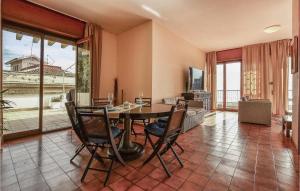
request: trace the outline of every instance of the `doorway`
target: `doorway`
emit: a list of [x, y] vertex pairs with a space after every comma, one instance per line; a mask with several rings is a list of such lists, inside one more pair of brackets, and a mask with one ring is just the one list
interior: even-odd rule
[[216, 93], [217, 97], [217, 104], [216, 108], [220, 110], [233, 110], [233, 111], [238, 109], [238, 101], [240, 100], [241, 92], [241, 61], [232, 61], [230, 62], [218, 63], [216, 68], [217, 91]]
[[[90, 98], [90, 87], [91, 83], [90, 76], [90, 56], [88, 48], [78, 54], [81, 45], [77, 45], [75, 40], [65, 39], [54, 35], [46, 34], [31, 29], [23, 28], [17, 26], [5, 25], [2, 30], [3, 43], [2, 90], [7, 89], [2, 98], [11, 102], [12, 108], [3, 111], [4, 139], [6, 140], [44, 132], [70, 128], [71, 126], [67, 113], [65, 109], [66, 95], [71, 91], [75, 92], [75, 96], [74, 101], [78, 101], [76, 92], [83, 92], [85, 96], [81, 96], [80, 100], [85, 99], [84, 104], [88, 105]], [[78, 74], [83, 77], [78, 78]]]

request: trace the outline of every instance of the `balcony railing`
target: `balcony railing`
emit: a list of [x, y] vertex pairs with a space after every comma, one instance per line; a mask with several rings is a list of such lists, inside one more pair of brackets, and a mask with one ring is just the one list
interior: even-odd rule
[[292, 103], [293, 91], [292, 90], [288, 90], [288, 111], [292, 111]]
[[[240, 99], [240, 90], [226, 90], [226, 108], [229, 109], [237, 109], [238, 107], [238, 102]], [[217, 90], [217, 108], [223, 108], [223, 106], [224, 90]]]
[[[237, 109], [238, 107], [238, 102], [240, 99], [240, 90], [226, 90], [226, 108], [229, 109]], [[223, 109], [223, 102], [224, 90], [217, 90], [217, 108], [222, 109]], [[288, 90], [288, 111], [292, 111], [292, 90]]]

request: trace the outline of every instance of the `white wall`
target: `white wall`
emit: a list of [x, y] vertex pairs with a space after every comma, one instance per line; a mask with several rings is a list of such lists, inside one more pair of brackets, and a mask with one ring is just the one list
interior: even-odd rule
[[117, 36], [113, 34], [106, 31], [103, 31], [102, 36], [102, 50], [101, 65], [101, 69], [100, 90], [100, 97], [107, 97], [108, 93], [113, 93], [114, 89], [114, 81], [117, 77]]
[[205, 65], [205, 53], [195, 46], [189, 43], [183, 39], [167, 29], [163, 26], [153, 21], [153, 46], [152, 81], [152, 96], [153, 102], [161, 102], [163, 98], [180, 96], [184, 92], [186, 91], [186, 84], [189, 66], [191, 66], [199, 68], [204, 69]]
[[125, 91], [124, 92], [124, 101], [129, 101], [133, 102], [135, 97], [137, 97], [142, 90], [144, 97], [151, 97], [152, 93], [152, 28], [152, 22], [150, 21], [133, 28], [118, 35], [117, 38], [118, 47], [117, 50], [117, 70], [119, 85], [119, 98], [121, 98], [121, 90]]
[[[298, 138], [299, 140], [298, 134], [299, 128], [298, 124], [299, 102], [299, 71], [295, 74], [293, 76], [293, 119], [292, 126], [293, 130], [292, 137], [293, 141], [298, 149]], [[293, 36], [295, 36], [299, 34], [299, 0], [293, 0], [293, 11], [292, 9], [293, 18], [292, 16], [293, 22], [293, 27], [292, 32], [293, 30]]]
[[205, 61], [205, 53], [193, 45], [171, 32], [161, 25], [153, 21], [149, 21], [122, 33], [117, 36], [117, 73], [119, 84], [119, 100], [121, 97], [121, 90], [124, 90], [124, 101], [127, 100], [132, 102], [139, 94], [139, 92], [143, 92], [145, 97], [152, 97], [153, 103], [161, 102], [162, 98], [179, 96], [183, 92], [185, 91], [185, 84], [187, 75], [188, 67], [192, 66], [204, 69]]

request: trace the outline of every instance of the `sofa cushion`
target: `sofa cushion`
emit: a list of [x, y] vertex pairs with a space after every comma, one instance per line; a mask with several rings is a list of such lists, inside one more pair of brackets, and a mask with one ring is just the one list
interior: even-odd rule
[[189, 108], [186, 114], [188, 116], [192, 116], [197, 114], [197, 112], [193, 110], [189, 110]]
[[175, 98], [164, 98], [163, 101], [164, 105], [165, 104], [175, 105], [177, 101], [177, 99]]
[[193, 111], [195, 111], [197, 114], [201, 112], [204, 112], [204, 109], [203, 108], [195, 107], [189, 107], [188, 110]]
[[169, 119], [169, 117], [162, 117], [158, 119], [158, 122], [161, 123], [167, 123]]
[[162, 136], [165, 130], [165, 124], [161, 123], [153, 122], [155, 123], [151, 123], [149, 124], [145, 127], [145, 131], [146, 131], [151, 134], [157, 136]]

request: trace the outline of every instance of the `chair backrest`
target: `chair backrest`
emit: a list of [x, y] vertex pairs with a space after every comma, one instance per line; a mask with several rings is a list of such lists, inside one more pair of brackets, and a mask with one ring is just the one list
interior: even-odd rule
[[83, 141], [83, 139], [82, 134], [79, 127], [76, 113], [76, 109], [75, 102], [73, 101], [69, 101], [71, 102], [66, 102], [65, 104], [67, 112], [68, 115], [72, 125], [72, 127], [74, 131], [77, 136], [81, 141], [82, 143]]
[[174, 137], [175, 140], [182, 130], [183, 124], [187, 109], [187, 104], [177, 104], [176, 106], [172, 106], [171, 113], [168, 121], [167, 126], [164, 133], [164, 138], [167, 138]]
[[68, 101], [70, 102], [66, 102], [65, 105], [67, 112], [68, 115], [71, 122], [72, 127], [73, 129], [76, 128], [77, 122], [76, 113], [75, 106], [75, 102], [73, 101]]
[[[142, 99], [143, 103], [147, 104], [144, 106], [149, 106], [150, 107], [152, 103], [152, 98], [141, 98]], [[137, 97], [135, 99], [135, 103], [138, 103], [138, 100], [141, 99]]]
[[67, 101], [71, 102], [69, 101], [75, 101], [75, 89], [70, 89], [66, 96]]
[[87, 143], [95, 143], [99, 144], [99, 139], [101, 139], [106, 144], [110, 144], [112, 150], [114, 154], [120, 162], [121, 162], [124, 166], [125, 164], [121, 156], [118, 151], [112, 132], [108, 116], [107, 108], [105, 107], [77, 107], [76, 110], [79, 125], [80, 131], [81, 129], [83, 139]]
[[93, 108], [95, 107], [90, 107], [90, 111], [87, 107], [79, 107], [77, 108], [76, 108], [78, 119], [79, 126], [82, 133], [82, 137], [87, 141], [91, 138], [95, 137], [99, 138], [104, 139], [110, 142], [113, 138], [111, 130], [109, 121], [106, 107], [97, 107], [97, 109]]
[[109, 98], [93, 98], [92, 101], [92, 105], [95, 106], [106, 106], [110, 104], [110, 103], [108, 99]]

